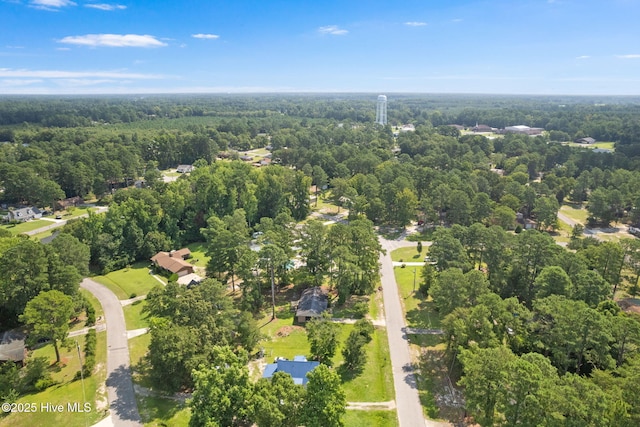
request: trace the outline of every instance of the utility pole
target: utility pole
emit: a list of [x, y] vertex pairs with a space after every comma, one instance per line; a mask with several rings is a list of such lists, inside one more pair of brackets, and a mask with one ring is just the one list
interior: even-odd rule
[[270, 259], [270, 275], [271, 283], [272, 303], [272, 320], [275, 320], [276, 316], [275, 307], [276, 307], [275, 302], [275, 291], [274, 274], [273, 259]]
[[413, 292], [415, 295], [416, 287], [416, 270], [418, 269], [414, 268], [413, 275], [414, 275], [413, 286]]

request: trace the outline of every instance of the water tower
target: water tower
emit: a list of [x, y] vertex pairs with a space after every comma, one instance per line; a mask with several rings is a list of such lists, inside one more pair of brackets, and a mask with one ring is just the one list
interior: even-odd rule
[[377, 99], [376, 118], [376, 123], [383, 125], [387, 125], [387, 97], [384, 95], [379, 95]]

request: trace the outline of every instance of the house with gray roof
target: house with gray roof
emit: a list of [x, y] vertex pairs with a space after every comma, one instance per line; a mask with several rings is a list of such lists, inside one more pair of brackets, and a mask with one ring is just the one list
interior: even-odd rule
[[9, 211], [7, 217], [8, 221], [16, 221], [23, 222], [28, 221], [34, 219], [38, 219], [42, 217], [42, 212], [38, 208], [34, 207], [24, 207], [26, 208], [15, 209]]
[[0, 363], [5, 362], [14, 362], [23, 365], [27, 354], [25, 343], [26, 336], [19, 330], [15, 329], [10, 331], [0, 332]]
[[321, 317], [323, 312], [327, 310], [328, 304], [328, 296], [324, 293], [320, 287], [312, 287], [303, 291], [296, 310], [296, 317], [298, 322], [303, 323], [314, 318]]

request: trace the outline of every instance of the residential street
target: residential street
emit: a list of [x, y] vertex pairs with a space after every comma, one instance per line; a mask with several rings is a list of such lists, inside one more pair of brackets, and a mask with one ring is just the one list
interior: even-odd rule
[[91, 279], [85, 278], [80, 286], [92, 293], [100, 302], [103, 308], [107, 329], [107, 377], [106, 381], [108, 398], [110, 406], [110, 412], [111, 424], [104, 420], [99, 425], [111, 425], [118, 427], [136, 427], [142, 425], [136, 402], [130, 368], [130, 363], [126, 327], [121, 303], [109, 289]]
[[423, 411], [419, 398], [410, 350], [405, 331], [406, 326], [399, 294], [393, 270], [393, 265], [390, 254], [392, 250], [403, 247], [416, 245], [416, 242], [389, 240], [379, 237], [380, 243], [387, 253], [380, 256], [381, 271], [381, 282], [383, 289], [384, 304], [388, 337], [396, 397], [398, 419], [400, 427], [441, 427], [449, 424], [424, 419]]

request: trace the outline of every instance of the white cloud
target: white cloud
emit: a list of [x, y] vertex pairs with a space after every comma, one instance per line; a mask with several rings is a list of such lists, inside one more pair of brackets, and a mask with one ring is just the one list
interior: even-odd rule
[[82, 46], [99, 47], [97, 46], [114, 47], [142, 47], [146, 48], [151, 47], [157, 47], [166, 46], [167, 44], [150, 35], [144, 35], [128, 34], [124, 35], [114, 34], [87, 34], [89, 35], [75, 36], [69, 36], [59, 40], [60, 43], [73, 44]]
[[0, 78], [10, 78], [25, 79], [29, 78], [52, 79], [84, 79], [91, 78], [114, 79], [158, 79], [166, 77], [164, 76], [151, 74], [133, 73], [114, 71], [74, 71], [52, 70], [39, 70], [17, 69], [0, 68]]
[[319, 28], [318, 30], [321, 34], [340, 35], [344, 35], [348, 34], [348, 30], [342, 29], [335, 25], [330, 25], [328, 26], [324, 26]]
[[201, 39], [217, 39], [221, 36], [214, 34], [207, 34], [199, 33], [197, 34], [192, 34], [193, 39], [194, 38]]
[[118, 4], [96, 3], [89, 3], [84, 5], [85, 7], [90, 8], [106, 11], [123, 10], [127, 8], [127, 6], [122, 5]]
[[31, 0], [29, 4], [31, 7], [44, 10], [52, 11], [56, 11], [63, 7], [72, 6], [76, 6], [75, 2], [68, 0]]
[[410, 22], [405, 22], [404, 25], [409, 26], [416, 27], [425, 26], [428, 24], [424, 22], [412, 21], [408, 21]]
[[617, 58], [624, 59], [638, 59], [640, 58], [640, 54], [626, 54], [624, 55], [617, 55]]
[[460, 18], [455, 18], [457, 19], [452, 19], [451, 22], [456, 23], [462, 22], [464, 20]]
[[[123, 81], [107, 79], [60, 79], [55, 81], [56, 84], [60, 86], [70, 86], [74, 87], [87, 86], [92, 86], [104, 84], [111, 84], [115, 83], [122, 84]], [[130, 81], [125, 82], [130, 84]]]
[[589, 59], [592, 58], [588, 55], [582, 55], [577, 57], [576, 58], [576, 59], [581, 60]]
[[18, 86], [26, 86], [34, 84], [42, 83], [44, 81], [40, 79], [2, 79], [4, 80], [0, 80], [2, 86], [9, 86], [13, 87]]

